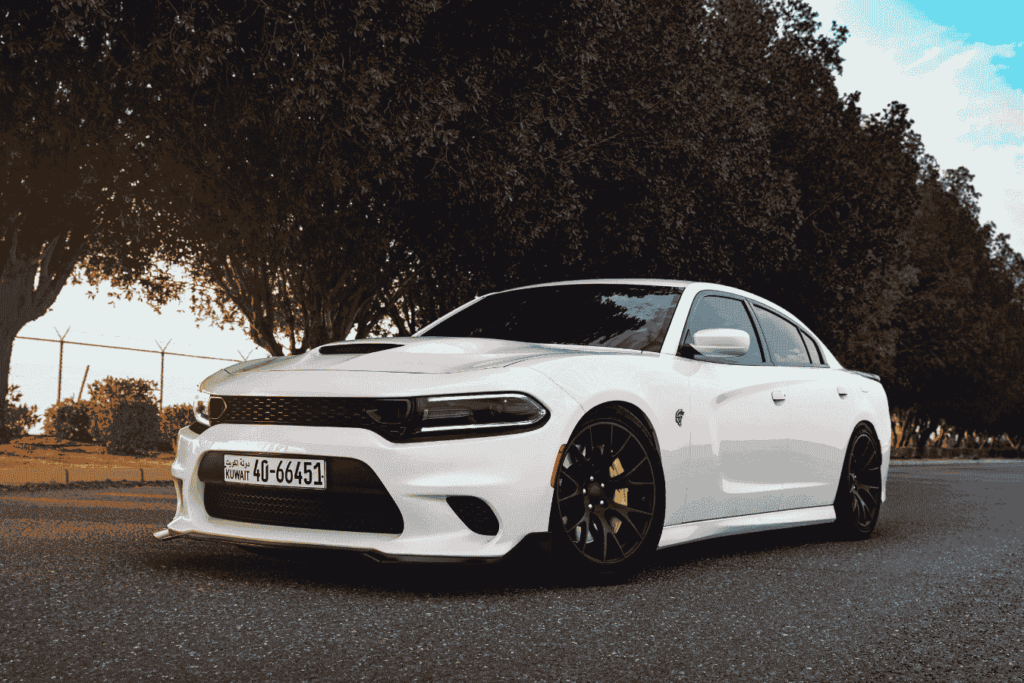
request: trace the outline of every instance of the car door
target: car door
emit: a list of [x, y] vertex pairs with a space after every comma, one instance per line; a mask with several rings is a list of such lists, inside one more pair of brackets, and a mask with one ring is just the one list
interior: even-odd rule
[[833, 503], [847, 442], [853, 429], [854, 414], [850, 408], [849, 389], [854, 383], [836, 383], [834, 372], [830, 372], [816, 343], [808, 333], [780, 312], [758, 302], [750, 302], [777, 373], [775, 384], [789, 409], [780, 413], [779, 418], [786, 421], [785, 429], [790, 435], [786, 455], [777, 471], [780, 496], [785, 508], [795, 508], [828, 505]]
[[[785, 468], [789, 457], [790, 421], [784, 416], [792, 410], [785, 400], [773, 400], [772, 393], [778, 391], [782, 377], [772, 363], [754, 322], [752, 312], [743, 297], [716, 291], [698, 294], [691, 307], [680, 347], [681, 363], [699, 363], [690, 380], [690, 412], [686, 418], [691, 430], [691, 441], [686, 503], [680, 518], [667, 520], [670, 524], [759, 513], [785, 508], [785, 502], [780, 495], [790, 481], [779, 474], [779, 467]], [[740, 329], [750, 336], [750, 347], [746, 355], [736, 358], [703, 357], [691, 347], [695, 331], [716, 328]]]

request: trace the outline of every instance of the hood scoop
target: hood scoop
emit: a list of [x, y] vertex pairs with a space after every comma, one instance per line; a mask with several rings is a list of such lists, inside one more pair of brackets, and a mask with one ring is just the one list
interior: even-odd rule
[[401, 344], [371, 343], [356, 343], [352, 344], [338, 344], [320, 347], [318, 352], [322, 355], [362, 355], [404, 346]]

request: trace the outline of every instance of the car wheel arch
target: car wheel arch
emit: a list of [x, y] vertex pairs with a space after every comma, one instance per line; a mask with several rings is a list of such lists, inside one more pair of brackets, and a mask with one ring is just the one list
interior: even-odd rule
[[585, 421], [603, 413], [613, 413], [617, 411], [624, 411], [636, 419], [645, 428], [653, 443], [656, 457], [661, 461], [661, 449], [657, 434], [650, 420], [641, 408], [629, 402], [621, 400], [617, 401], [608, 401], [595, 406], [590, 409], [584, 414], [573, 428], [573, 433]]

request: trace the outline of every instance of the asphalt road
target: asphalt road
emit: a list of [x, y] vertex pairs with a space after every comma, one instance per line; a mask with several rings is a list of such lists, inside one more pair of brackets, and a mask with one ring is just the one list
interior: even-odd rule
[[174, 494], [169, 487], [0, 493], [0, 681], [99, 680], [307, 681], [392, 680], [660, 681], [679, 680], [916, 680], [971, 681], [1020, 680], [1024, 675], [1024, 612], [1021, 581], [1024, 464], [975, 463], [894, 467], [889, 496], [874, 538], [863, 542], [833, 542], [817, 527], [707, 541], [660, 552], [651, 568], [626, 583], [606, 586], [576, 585], [525, 562], [495, 567], [395, 567], [323, 555], [298, 562], [263, 558], [226, 545], [183, 540], [159, 543], [148, 535], [170, 519]]

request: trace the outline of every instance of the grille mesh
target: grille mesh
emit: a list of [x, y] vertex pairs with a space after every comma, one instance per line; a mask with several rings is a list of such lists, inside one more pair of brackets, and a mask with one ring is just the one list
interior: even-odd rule
[[388, 494], [361, 494], [282, 489], [264, 489], [224, 484], [206, 483], [204, 494], [204, 506], [211, 517], [233, 521], [312, 529], [397, 534], [402, 532], [404, 525], [401, 514], [393, 500]]
[[309, 426], [380, 428], [364, 411], [370, 407], [373, 399], [337, 397], [275, 397], [253, 396], [225, 396], [226, 410], [212, 424], [275, 424]]

